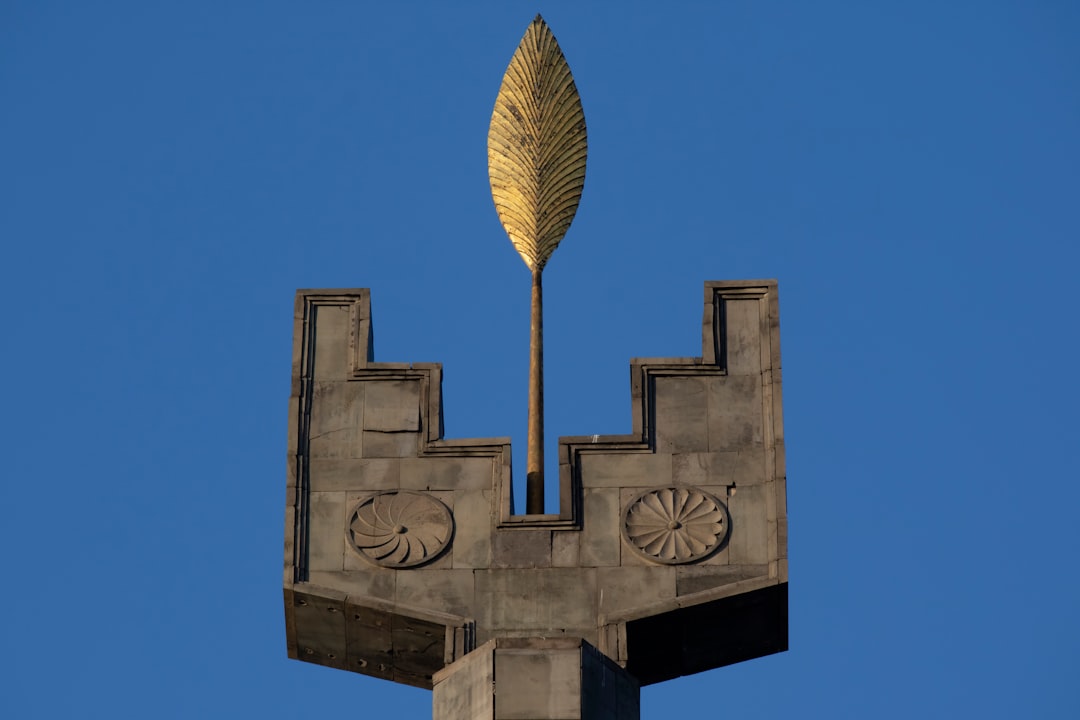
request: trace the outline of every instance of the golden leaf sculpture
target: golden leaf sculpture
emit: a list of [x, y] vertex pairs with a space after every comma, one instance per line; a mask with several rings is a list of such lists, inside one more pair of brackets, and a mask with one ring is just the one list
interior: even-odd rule
[[496, 100], [488, 136], [489, 179], [498, 216], [512, 243], [532, 272], [541, 270], [566, 233], [575, 215], [584, 185], [587, 149], [587, 136], [583, 108], [567, 62], [553, 34], [538, 14], [528, 28], [509, 64]]
[[489, 179], [495, 206], [506, 233], [532, 273], [527, 460], [527, 514], [544, 513], [543, 453], [544, 449], [543, 412], [542, 269], [566, 233], [576, 213], [584, 184], [587, 149], [586, 127], [582, 105], [568, 65], [555, 38], [539, 14], [528, 28], [506, 71], [494, 107], [488, 138]]

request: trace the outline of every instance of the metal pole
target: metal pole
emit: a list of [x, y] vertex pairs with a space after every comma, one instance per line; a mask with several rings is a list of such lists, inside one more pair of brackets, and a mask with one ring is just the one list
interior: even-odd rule
[[541, 269], [534, 269], [532, 275], [529, 383], [528, 433], [527, 446], [527, 477], [526, 510], [527, 514], [544, 514], [544, 437], [543, 422], [544, 418], [543, 395], [543, 334]]

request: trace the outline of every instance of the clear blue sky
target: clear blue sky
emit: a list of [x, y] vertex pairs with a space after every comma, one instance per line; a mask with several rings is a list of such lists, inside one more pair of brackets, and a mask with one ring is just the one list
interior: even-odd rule
[[780, 282], [790, 524], [790, 652], [643, 690], [643, 717], [759, 718], [1080, 717], [1077, 540], [1077, 243], [1080, 234], [1080, 6], [1070, 2], [561, 3], [7, 2], [0, 6], [0, 225], [6, 402], [1, 419], [7, 570], [0, 711], [5, 717], [430, 717], [429, 693], [286, 659], [280, 580], [293, 296], [298, 287], [371, 287], [378, 360], [444, 362], [447, 435], [461, 437], [513, 436], [518, 478], [524, 458], [529, 275], [500, 228], [487, 188], [485, 134], [502, 73], [530, 19], [540, 10], [561, 42], [582, 93], [591, 141], [588, 178], [577, 220], [545, 271], [547, 436], [630, 432], [629, 358], [699, 355], [702, 281], [775, 276]]

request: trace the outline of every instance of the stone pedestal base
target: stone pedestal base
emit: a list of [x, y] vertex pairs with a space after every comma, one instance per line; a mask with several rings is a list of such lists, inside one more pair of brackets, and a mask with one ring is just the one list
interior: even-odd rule
[[503, 638], [490, 641], [435, 674], [433, 678], [433, 720], [639, 720], [639, 683], [634, 677], [587, 642], [579, 638]]

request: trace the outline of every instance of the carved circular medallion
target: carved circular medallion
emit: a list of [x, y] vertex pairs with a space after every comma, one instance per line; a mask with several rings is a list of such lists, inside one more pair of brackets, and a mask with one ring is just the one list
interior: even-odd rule
[[709, 556], [721, 545], [727, 536], [730, 525], [730, 519], [726, 506], [712, 494], [693, 487], [670, 487], [645, 491], [634, 498], [624, 510], [622, 534], [629, 545], [647, 559], [666, 564], [676, 564], [692, 562]]
[[376, 494], [360, 502], [350, 515], [346, 533], [349, 542], [363, 557], [380, 566], [396, 568], [412, 567], [434, 559], [447, 547], [453, 532], [453, 519], [450, 511], [442, 502], [427, 494], [409, 491], [390, 491]]

